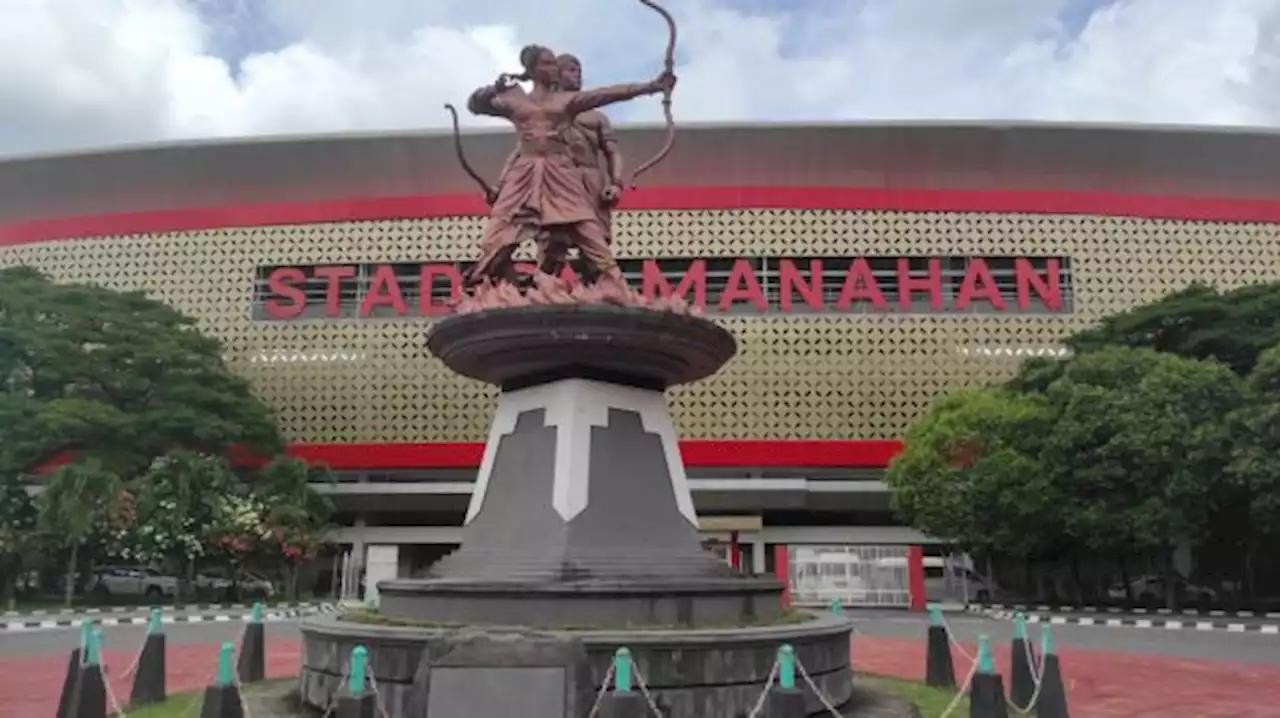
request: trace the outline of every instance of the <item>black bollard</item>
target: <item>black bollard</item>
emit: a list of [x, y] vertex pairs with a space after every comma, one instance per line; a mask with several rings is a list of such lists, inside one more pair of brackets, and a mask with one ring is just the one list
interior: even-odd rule
[[79, 666], [69, 706], [69, 718], [104, 718], [107, 714], [107, 695], [101, 663], [101, 632], [94, 630], [89, 636], [84, 649], [84, 660]]
[[359, 645], [353, 649], [348, 668], [348, 679], [346, 685], [340, 686], [334, 709], [333, 718], [375, 718], [376, 697], [365, 690], [368, 682], [368, 651], [366, 647]]
[[1014, 706], [1024, 710], [1029, 709], [1032, 701], [1035, 697], [1035, 670], [1034, 659], [1031, 655], [1031, 647], [1028, 641], [1025, 616], [1018, 612], [1014, 617], [1014, 632], [1011, 647], [1010, 699]]
[[84, 649], [92, 638], [93, 624], [88, 621], [81, 621], [81, 628], [80, 645], [72, 651], [69, 657], [67, 672], [65, 676], [56, 716], [60, 718], [71, 718], [71, 705], [76, 684], [79, 678]]
[[57, 710], [56, 718], [71, 718], [70, 711], [71, 702], [80, 673], [81, 655], [81, 648], [77, 647], [71, 651]]
[[237, 686], [233, 683], [226, 685], [211, 685], [207, 687], [204, 693], [200, 718], [245, 718], [240, 693]]
[[246, 625], [244, 630], [238, 659], [237, 670], [240, 683], [245, 684], [262, 681], [265, 676], [265, 640], [264, 627], [262, 621], [262, 608], [261, 603], [255, 603], [250, 622]]
[[806, 718], [808, 714], [804, 691], [796, 688], [785, 689], [775, 685], [770, 690], [766, 703], [765, 718]]
[[166, 638], [161, 626], [161, 612], [159, 608], [152, 608], [147, 633], [134, 677], [130, 700], [130, 705], [143, 705], [162, 702], [167, 699], [166, 676]]
[[1065, 686], [1062, 679], [1059, 657], [1055, 654], [1051, 628], [1047, 625], [1042, 628], [1042, 644], [1041, 659], [1043, 666], [1039, 696], [1035, 708], [1038, 718], [1069, 718], [1069, 714]]
[[236, 648], [228, 641], [220, 649], [216, 682], [207, 687], [204, 693], [203, 702], [200, 718], [245, 718], [240, 691], [235, 681], [232, 669], [232, 657]]
[[986, 635], [980, 635], [979, 640], [978, 651], [976, 659], [978, 666], [969, 686], [970, 718], [1009, 718], [1001, 675], [995, 670], [993, 654], [990, 645], [990, 638]]
[[358, 696], [354, 696], [344, 692], [337, 697], [333, 718], [376, 718], [376, 704], [374, 695], [367, 693]]
[[956, 683], [952, 653], [946, 627], [940, 609], [930, 607], [931, 621], [927, 636], [926, 675], [926, 685], [941, 688], [956, 688]]
[[1000, 674], [988, 674], [979, 672], [973, 676], [970, 692], [970, 718], [1008, 718], [1009, 714], [1004, 693], [1003, 682]]
[[649, 711], [647, 703], [642, 694], [634, 691], [622, 692], [607, 692], [601, 702], [598, 715], [602, 718], [649, 718]]

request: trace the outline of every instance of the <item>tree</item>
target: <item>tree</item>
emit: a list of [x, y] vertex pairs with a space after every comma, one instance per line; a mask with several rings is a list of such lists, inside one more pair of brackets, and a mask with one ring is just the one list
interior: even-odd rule
[[136, 483], [137, 525], [135, 544], [138, 559], [148, 563], [165, 563], [177, 569], [179, 580], [179, 599], [189, 597], [197, 562], [208, 553], [215, 539], [225, 533], [233, 519], [232, 510], [241, 488], [226, 459], [178, 450], [156, 459]]
[[70, 606], [73, 599], [81, 551], [106, 526], [110, 526], [119, 516], [122, 503], [123, 485], [118, 476], [106, 470], [96, 461], [74, 463], [61, 467], [49, 477], [39, 498], [39, 528], [51, 547], [66, 552], [64, 597], [65, 605]]
[[263, 519], [264, 535], [263, 548], [284, 564], [287, 593], [291, 601], [297, 598], [297, 581], [300, 568], [313, 559], [324, 542], [331, 527], [329, 522], [333, 512], [332, 503], [327, 497], [315, 491], [311, 484], [333, 480], [328, 469], [320, 466], [309, 466], [303, 461], [288, 457], [278, 457], [259, 471], [254, 481], [252, 495], [267, 509]]
[[1067, 340], [1067, 345], [1078, 354], [1110, 346], [1146, 348], [1196, 359], [1218, 359], [1240, 376], [1249, 374], [1262, 351], [1280, 344], [1280, 281], [1249, 285], [1223, 293], [1202, 284], [1197, 284], [1151, 303], [1105, 318], [1098, 326], [1078, 333]]
[[1231, 480], [1234, 500], [1228, 521], [1217, 522], [1223, 530], [1232, 531], [1245, 554], [1245, 572], [1249, 593], [1253, 596], [1256, 577], [1256, 559], [1264, 540], [1280, 538], [1280, 344], [1262, 353], [1245, 383], [1245, 405], [1232, 416], [1230, 423], [1234, 438], [1227, 475]]
[[904, 520], [927, 534], [956, 543], [966, 550], [996, 556], [1033, 556], [1048, 549], [1059, 539], [1060, 516], [1056, 489], [1040, 457], [1043, 441], [1051, 430], [1054, 414], [1044, 398], [995, 389], [962, 389], [946, 396], [908, 430], [903, 453], [893, 460], [885, 478], [893, 490], [893, 506]]
[[1167, 559], [1179, 541], [1200, 541], [1215, 507], [1228, 489], [1221, 477], [1229, 454], [1230, 432], [1224, 419], [1241, 405], [1241, 385], [1228, 366], [1215, 361], [1200, 361], [1149, 350], [1111, 347], [1079, 355], [1064, 363], [1062, 375], [1049, 385], [1044, 395], [1056, 411], [1056, 421], [1045, 442], [1043, 457], [1062, 498], [1067, 532], [1091, 548], [1121, 556], [1132, 550]]
[[119, 292], [92, 285], [55, 283], [30, 268], [0, 269], [0, 418], [20, 417], [25, 420], [0, 422], [0, 446], [8, 444], [29, 466], [66, 452], [97, 461], [120, 476], [136, 475], [173, 448], [213, 455], [224, 455], [237, 447], [265, 455], [276, 453], [281, 442], [270, 411], [251, 393], [248, 383], [231, 372], [222, 360], [219, 342], [200, 333], [192, 319], [138, 292]]
[[13, 610], [16, 599], [16, 581], [34, 544], [37, 514], [34, 502], [22, 477], [17, 472], [0, 470], [0, 577], [3, 581], [3, 596], [9, 610]]

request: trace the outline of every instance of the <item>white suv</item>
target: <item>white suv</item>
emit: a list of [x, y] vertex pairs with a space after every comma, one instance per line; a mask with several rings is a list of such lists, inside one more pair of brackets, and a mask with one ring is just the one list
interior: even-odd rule
[[178, 582], [177, 577], [165, 575], [153, 569], [140, 566], [110, 566], [99, 568], [89, 589], [92, 594], [104, 599], [120, 597], [135, 598], [141, 597], [154, 600], [174, 598], [177, 594]]

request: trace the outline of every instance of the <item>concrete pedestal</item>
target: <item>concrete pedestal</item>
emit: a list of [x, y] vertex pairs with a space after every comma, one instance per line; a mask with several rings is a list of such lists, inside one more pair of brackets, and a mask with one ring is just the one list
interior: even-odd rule
[[[840, 706], [852, 697], [848, 620], [821, 615], [797, 624], [783, 619], [782, 584], [773, 577], [745, 577], [701, 546], [694, 507], [664, 392], [670, 386], [699, 380], [716, 372], [737, 350], [732, 334], [705, 319], [649, 309], [577, 305], [497, 309], [449, 317], [434, 325], [427, 347], [453, 371], [503, 389], [457, 551], [438, 562], [424, 580], [375, 580], [375, 547], [370, 547], [370, 580], [383, 616], [420, 622], [419, 626], [388, 627], [327, 617], [306, 623], [301, 691], [306, 704], [327, 706], [342, 675], [343, 662], [356, 644], [366, 646], [390, 718], [435, 718], [507, 714], [551, 718], [579, 717], [598, 693], [618, 648], [626, 645], [656, 702], [669, 718], [699, 718], [747, 713], [760, 699], [780, 645], [791, 644], [828, 701]], [[803, 700], [809, 714], [822, 710], [822, 702], [806, 691]]]
[[691, 495], [663, 392], [586, 379], [564, 379], [502, 394], [458, 549], [434, 565], [428, 579], [383, 581], [378, 584], [381, 611], [391, 616], [446, 622], [541, 626], [704, 625], [770, 620], [781, 613], [781, 585], [772, 578], [745, 578], [701, 546]]

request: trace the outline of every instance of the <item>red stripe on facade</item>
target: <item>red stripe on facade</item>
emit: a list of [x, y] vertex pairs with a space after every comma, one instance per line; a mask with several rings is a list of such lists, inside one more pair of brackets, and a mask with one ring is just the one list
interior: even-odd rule
[[[742, 209], [875, 210], [1099, 215], [1229, 222], [1280, 222], [1280, 199], [1258, 198], [1164, 196], [1102, 192], [1030, 190], [987, 190], [812, 187], [657, 187], [639, 189], [626, 195], [621, 208], [633, 210], [729, 210]], [[0, 225], [0, 246], [64, 239], [276, 225], [483, 215], [488, 210], [478, 194], [358, 198], [306, 202], [207, 207], [41, 219]]]
[[[686, 440], [679, 443], [687, 467], [708, 468], [717, 467], [884, 468], [901, 450], [902, 442], [890, 440]], [[289, 449], [290, 454], [310, 462], [323, 463], [336, 470], [447, 469], [474, 469], [480, 466], [485, 444], [478, 442], [456, 442], [452, 443], [368, 443], [346, 444], [294, 444]]]

